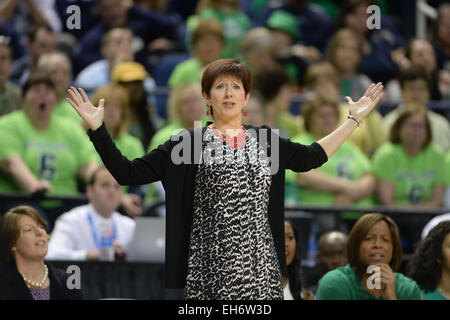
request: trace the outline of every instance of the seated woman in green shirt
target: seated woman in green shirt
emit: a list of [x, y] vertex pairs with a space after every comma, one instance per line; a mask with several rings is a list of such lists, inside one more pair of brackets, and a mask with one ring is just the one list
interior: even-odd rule
[[412, 259], [408, 266], [408, 275], [417, 282], [423, 292], [424, 300], [450, 300], [450, 221], [443, 221], [430, 230], [427, 236], [416, 250]]
[[[116, 84], [109, 84], [94, 91], [92, 98], [93, 102], [97, 105], [101, 99], [105, 99], [104, 108], [104, 121], [106, 126], [111, 134], [113, 140], [119, 150], [130, 159], [139, 158], [145, 154], [143, 146], [139, 139], [131, 135], [128, 131], [131, 119], [128, 91], [120, 85]], [[131, 186], [126, 188], [122, 198], [121, 205], [129, 216], [134, 217], [139, 216], [142, 212], [142, 201], [146, 190], [141, 186]], [[97, 159], [100, 164], [103, 163], [97, 153]]]
[[[319, 168], [302, 173], [286, 172], [286, 188], [285, 203], [290, 204], [307, 204], [329, 206], [333, 204], [365, 206], [371, 206], [373, 202], [371, 197], [375, 187], [375, 178], [372, 173], [371, 163], [359, 148], [349, 141], [345, 141], [329, 161]], [[292, 141], [305, 144], [309, 144], [327, 135], [338, 127], [339, 112], [337, 102], [329, 101], [324, 98], [317, 97], [306, 102], [302, 106], [302, 111], [306, 133], [293, 137]], [[334, 226], [334, 214], [326, 214], [315, 218], [321, 229], [321, 233], [331, 230]], [[346, 232], [348, 232], [356, 219], [360, 217], [362, 213], [344, 213], [342, 216], [348, 224]]]
[[422, 300], [421, 290], [416, 282], [400, 273], [396, 272], [400, 267], [402, 259], [402, 250], [398, 228], [395, 222], [388, 216], [377, 213], [370, 213], [362, 216], [356, 223], [350, 233], [347, 244], [347, 255], [349, 264], [326, 273], [320, 281], [317, 293], [316, 300]]
[[[373, 156], [373, 170], [377, 180], [377, 194], [379, 203], [385, 206], [407, 208], [440, 208], [444, 198], [445, 170], [445, 159], [442, 150], [432, 143], [432, 132], [430, 122], [424, 110], [413, 110], [409, 109], [400, 114], [391, 129], [390, 136], [390, 143], [383, 144]], [[429, 221], [427, 217], [416, 216], [398, 222], [403, 238], [404, 251], [413, 252], [415, 242], [419, 240], [423, 226]]]

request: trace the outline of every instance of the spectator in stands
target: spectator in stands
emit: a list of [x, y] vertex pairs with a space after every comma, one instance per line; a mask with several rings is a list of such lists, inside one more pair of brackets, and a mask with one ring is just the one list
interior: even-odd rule
[[140, 43], [140, 47], [136, 54], [135, 59], [142, 64], [146, 64], [149, 51], [156, 50], [166, 51], [172, 49], [172, 41], [175, 37], [175, 24], [166, 16], [158, 12], [149, 11], [138, 7], [130, 1], [114, 0], [98, 0], [96, 8], [101, 20], [87, 33], [81, 38], [80, 48], [76, 56], [78, 63], [77, 72], [90, 64], [98, 60], [102, 59], [101, 52], [101, 40], [104, 34], [109, 30], [113, 28], [127, 28], [131, 29], [136, 43]]
[[253, 87], [254, 91], [262, 100], [265, 116], [265, 124], [271, 128], [280, 130], [280, 136], [286, 138], [292, 138], [300, 133], [300, 127], [295, 117], [290, 113], [290, 109], [293, 91], [293, 87], [288, 74], [281, 66], [277, 65], [266, 66], [254, 74], [254, 82]]
[[111, 239], [115, 254], [120, 255], [127, 251], [132, 240], [136, 223], [134, 220], [121, 214], [116, 211], [121, 201], [122, 195], [122, 188], [112, 176], [106, 168], [100, 167], [93, 174], [87, 186], [87, 195], [89, 199], [89, 204], [77, 207], [65, 213], [58, 218], [50, 240], [48, 253], [46, 258], [50, 260], [95, 260], [108, 258], [102, 256], [102, 241], [105, 242], [105, 238]]
[[440, 223], [444, 221], [450, 220], [450, 212], [440, 215], [436, 216], [428, 222], [425, 226], [422, 231], [421, 238], [421, 240], [424, 240], [428, 235], [431, 230], [432, 229]]
[[450, 221], [443, 221], [431, 229], [428, 235], [422, 242], [415, 252], [408, 266], [408, 275], [417, 282], [423, 292], [424, 300], [450, 300]]
[[[168, 112], [169, 118], [167, 124], [155, 133], [147, 151], [150, 152], [162, 144], [169, 140], [171, 136], [177, 133], [182, 129], [194, 129], [194, 121], [198, 121], [205, 120], [204, 117], [206, 110], [201, 92], [201, 87], [199, 83], [190, 83], [188, 84], [182, 84], [172, 89], [168, 101]], [[159, 200], [164, 200], [165, 194], [162, 184], [159, 181], [151, 184], [146, 199], [146, 203], [152, 203]]]
[[[55, 9], [55, 0], [3, 0], [0, 6], [0, 19], [13, 26], [15, 33], [21, 36], [26, 34], [27, 30], [33, 25], [47, 25], [52, 28], [55, 32], [60, 33], [62, 29], [62, 23]], [[25, 42], [25, 38], [21, 40]]]
[[[327, 62], [319, 62], [311, 65], [308, 69], [305, 80], [307, 96], [313, 96], [318, 95], [330, 100], [339, 102], [339, 78], [338, 73], [331, 63]], [[388, 139], [382, 121], [382, 117], [377, 110], [373, 110], [358, 130], [355, 130], [349, 138], [351, 142], [358, 146], [365, 155], [370, 158], [378, 147]], [[347, 120], [348, 112], [348, 104], [344, 103], [339, 103], [339, 124], [343, 123]], [[300, 119], [300, 123], [303, 123], [303, 119]]]
[[251, 28], [243, 39], [241, 45], [241, 51], [242, 58], [249, 68], [252, 75], [256, 73], [260, 70], [273, 65], [276, 64], [275, 51], [275, 43], [269, 30], [263, 27]]
[[46, 25], [37, 25], [31, 27], [28, 32], [26, 46], [28, 54], [15, 61], [11, 78], [11, 80], [20, 85], [24, 85], [30, 74], [37, 70], [37, 64], [39, 59], [43, 54], [51, 52], [56, 49], [57, 41], [57, 37], [51, 28]]
[[21, 104], [21, 88], [9, 80], [11, 73], [13, 64], [13, 60], [12, 51], [9, 45], [10, 43], [10, 38], [0, 34], [0, 116], [4, 115], [13, 111], [19, 108]]
[[42, 71], [48, 74], [48, 75], [54, 84], [57, 95], [57, 101], [52, 113], [61, 116], [65, 118], [74, 120], [76, 123], [80, 123], [79, 117], [75, 111], [66, 100], [67, 96], [67, 90], [71, 82], [72, 69], [72, 65], [70, 60], [64, 53], [55, 51], [55, 52], [48, 53], [41, 56], [38, 62], [38, 68]]
[[220, 56], [224, 43], [224, 33], [221, 25], [216, 19], [201, 19], [192, 34], [192, 51], [193, 57], [178, 64], [173, 71], [168, 81], [169, 87], [173, 88], [184, 83], [200, 83], [203, 70], [207, 65], [215, 60]]
[[431, 125], [427, 115], [421, 110], [404, 110], [393, 124], [390, 134], [390, 142], [382, 146], [373, 157], [374, 172], [378, 179], [377, 193], [380, 204], [392, 206], [398, 205], [431, 208], [439, 208], [442, 202], [444, 190], [444, 174], [445, 160], [443, 152], [432, 143]]
[[304, 83], [304, 79], [308, 64], [306, 60], [301, 52], [303, 47], [298, 45], [294, 45], [300, 34], [299, 23], [296, 17], [285, 11], [278, 10], [273, 12], [267, 21], [266, 26], [271, 31], [271, 35], [275, 45], [275, 53], [276, 61], [285, 68], [286, 72], [289, 74], [292, 84], [297, 87], [297, 91], [301, 91]]
[[27, 206], [18, 206], [10, 210], [1, 217], [0, 226], [0, 242], [2, 270], [0, 274], [0, 300], [64, 300], [81, 299], [81, 294], [79, 289], [69, 289], [67, 285], [68, 276], [65, 270], [61, 270], [45, 264], [44, 259], [48, 249], [48, 243], [49, 237], [46, 231], [47, 225], [37, 211], [31, 207]]
[[[405, 110], [397, 119], [391, 129], [390, 141], [378, 149], [373, 158], [373, 171], [377, 179], [377, 194], [379, 203], [386, 206], [409, 208], [438, 208], [442, 205], [444, 190], [444, 172], [445, 158], [440, 148], [431, 143], [432, 137], [429, 118], [423, 110]], [[399, 221], [399, 226], [402, 232], [405, 250], [412, 252], [414, 243], [419, 240], [421, 230], [428, 219], [420, 216], [414, 216], [405, 221]]]
[[287, 277], [283, 277], [284, 296], [284, 300], [314, 300], [314, 295], [304, 288], [304, 283], [301, 268], [301, 260], [300, 247], [297, 243], [298, 236], [298, 231], [293, 222], [288, 219], [285, 219], [284, 224], [285, 239], [286, 255]]
[[341, 6], [341, 14], [336, 18], [335, 31], [347, 26], [351, 29], [363, 39], [363, 54], [360, 69], [362, 73], [366, 75], [373, 81], [386, 83], [393, 78], [397, 76], [399, 69], [397, 63], [393, 58], [395, 50], [404, 46], [404, 41], [392, 23], [386, 16], [381, 16], [381, 29], [369, 29], [367, 26], [368, 15], [366, 11], [369, 4], [369, 0], [346, 0]]
[[[419, 287], [415, 281], [397, 272], [402, 262], [402, 249], [400, 239], [399, 230], [395, 222], [388, 216], [377, 213], [370, 213], [360, 217], [350, 232], [347, 244], [347, 255], [349, 264], [329, 272], [320, 279], [316, 300], [421, 300], [422, 296]], [[376, 266], [375, 273], [371, 276], [370, 266]]]
[[154, 106], [145, 87], [145, 82], [149, 77], [143, 65], [135, 62], [122, 62], [114, 67], [111, 73], [111, 76], [114, 83], [122, 85], [128, 91], [130, 99], [130, 123], [129, 132], [140, 140], [145, 150], [146, 150], [156, 130], [160, 125]]
[[[405, 56], [399, 65], [401, 69], [407, 69], [413, 64], [423, 66], [427, 73], [430, 80], [430, 100], [439, 100], [446, 96], [450, 97], [450, 93], [446, 92], [445, 84], [439, 75], [448, 71], [437, 69], [437, 63], [435, 54], [431, 43], [425, 39], [413, 38], [408, 43], [405, 49]], [[401, 90], [399, 82], [397, 79], [392, 79], [387, 85], [387, 101], [398, 103], [402, 100]]]
[[262, 102], [260, 98], [255, 93], [250, 96], [250, 97], [247, 103], [246, 108], [247, 114], [245, 118], [244, 116], [243, 123], [245, 125], [249, 125], [257, 127], [261, 127], [261, 126], [265, 125], [265, 116], [264, 107]]
[[[97, 104], [103, 99], [105, 100], [104, 107], [104, 122], [109, 131], [114, 142], [119, 150], [130, 159], [139, 158], [145, 154], [142, 144], [139, 139], [128, 133], [130, 118], [129, 95], [127, 90], [121, 86], [116, 84], [111, 84], [95, 90], [91, 100]], [[140, 186], [132, 186], [125, 188], [121, 203], [126, 212], [129, 216], [134, 217], [141, 215], [142, 211], [142, 201], [146, 191], [144, 187]], [[97, 155], [98, 162], [102, 163], [101, 158]]]
[[[298, 174], [287, 170], [286, 177], [286, 183], [300, 186], [298, 193], [298, 201], [303, 204], [313, 204], [328, 205], [337, 204], [348, 205], [352, 204], [366, 206], [374, 204], [371, 197], [375, 187], [375, 178], [372, 173], [371, 163], [365, 155], [351, 141], [346, 141], [322, 167]], [[319, 98], [305, 102], [302, 106], [302, 111], [306, 132], [293, 138], [292, 141], [307, 145], [327, 135], [337, 128], [339, 113], [337, 103]], [[322, 232], [331, 230], [334, 226], [334, 218], [332, 214], [319, 216], [316, 220], [320, 227]], [[360, 213], [347, 213], [341, 216], [345, 219], [353, 219], [359, 217]]]
[[427, 109], [427, 105], [430, 95], [430, 84], [428, 75], [426, 71], [422, 66], [412, 65], [411, 67], [402, 71], [399, 76], [399, 80], [402, 91], [403, 103], [383, 117], [383, 122], [387, 131], [390, 131], [393, 124], [401, 113], [405, 110], [414, 110], [416, 109], [426, 111], [428, 117], [431, 124], [432, 138], [433, 143], [434, 143], [442, 148], [444, 152], [450, 150], [450, 139], [447, 138], [450, 136], [450, 125], [448, 120], [443, 116], [437, 113]]
[[251, 22], [247, 15], [239, 10], [239, 0], [199, 0], [196, 10], [197, 14], [190, 17], [186, 21], [188, 32], [188, 43], [189, 41], [189, 33], [193, 33], [198, 24], [200, 19], [215, 19], [219, 21], [223, 29], [224, 37], [224, 45], [220, 57], [223, 58], [237, 58], [239, 54], [240, 44], [245, 35], [249, 30], [251, 26]]
[[348, 28], [343, 28], [336, 32], [330, 41], [328, 52], [328, 59], [336, 69], [339, 75], [340, 95], [343, 96], [349, 96], [354, 99], [364, 94], [366, 88], [370, 85], [371, 81], [366, 75], [360, 73], [358, 70], [363, 53], [363, 40], [359, 34]]
[[309, 271], [311, 272], [305, 273], [306, 286], [311, 292], [316, 293], [317, 291], [319, 280], [328, 272], [340, 267], [344, 267], [348, 263], [346, 249], [348, 237], [344, 232], [333, 230], [323, 234], [319, 239], [318, 244], [318, 249], [316, 258], [318, 262], [318, 266]]
[[307, 52], [308, 60], [314, 61], [319, 59], [322, 53], [324, 53], [326, 48], [327, 43], [332, 32], [332, 24], [331, 20], [321, 8], [307, 0], [289, 0], [287, 1], [279, 2], [274, 5], [269, 5], [267, 9], [262, 14], [261, 24], [265, 23], [270, 15], [276, 10], [283, 10], [293, 15], [298, 19], [301, 31], [300, 42], [304, 45]]
[[437, 66], [439, 70], [443, 69], [450, 72], [450, 8], [450, 4], [446, 3], [441, 5], [438, 9], [438, 14], [437, 18], [435, 22], [433, 33], [433, 45], [435, 52], [437, 60]]
[[[97, 166], [95, 151], [79, 124], [54, 114], [53, 110], [56, 100], [56, 90], [53, 83], [46, 74], [35, 73], [30, 76], [23, 88], [23, 104], [21, 109], [6, 115], [0, 119], [0, 169], [0, 191], [5, 192], [11, 192], [24, 191], [31, 195], [48, 193], [58, 195], [74, 195], [78, 193], [77, 177], [87, 182]], [[54, 221], [64, 208], [60, 202], [44, 201], [39, 203], [47, 213], [51, 231]]]
[[94, 90], [110, 83], [111, 79], [111, 72], [114, 67], [121, 62], [134, 60], [134, 53], [132, 47], [133, 35], [131, 29], [127, 28], [112, 28], [103, 35], [101, 43], [101, 54], [103, 58], [92, 63], [85, 67], [77, 76], [74, 82], [76, 87], [83, 87], [87, 94], [90, 96]]

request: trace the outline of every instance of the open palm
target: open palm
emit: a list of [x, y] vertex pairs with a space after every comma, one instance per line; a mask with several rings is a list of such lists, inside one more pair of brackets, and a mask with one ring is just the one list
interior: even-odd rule
[[383, 95], [383, 86], [380, 82], [376, 84], [372, 83], [361, 98], [355, 103], [349, 96], [345, 97], [349, 104], [349, 114], [361, 121], [379, 102]]
[[68, 92], [72, 98], [67, 98], [67, 100], [77, 112], [80, 116], [88, 125], [91, 130], [95, 130], [101, 126], [103, 122], [104, 114], [104, 99], [100, 100], [98, 107], [96, 107], [92, 104], [84, 90], [81, 88], [77, 89], [73, 87], [68, 88]]

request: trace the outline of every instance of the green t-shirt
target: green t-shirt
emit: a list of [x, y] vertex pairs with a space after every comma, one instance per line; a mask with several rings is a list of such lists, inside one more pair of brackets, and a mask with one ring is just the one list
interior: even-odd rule
[[157, 148], [159, 145], [163, 144], [170, 139], [171, 136], [179, 132], [179, 130], [183, 129], [182, 126], [175, 122], [169, 122], [168, 124], [156, 132], [154, 136], [152, 138], [147, 151], [148, 152], [152, 151], [152, 150]]
[[445, 183], [447, 187], [450, 187], [450, 151], [447, 155], [446, 159], [445, 168]]
[[422, 291], [423, 295], [423, 300], [448, 300], [436, 289], [433, 291], [426, 291], [424, 290]]
[[[119, 138], [114, 139], [113, 141], [118, 149], [119, 149], [124, 156], [126, 156], [129, 160], [133, 160], [137, 158], [142, 157], [145, 153], [143, 146], [140, 140], [128, 133], [125, 133]], [[104, 164], [103, 163], [100, 157], [97, 152], [97, 160], [100, 164]]]
[[79, 124], [82, 124], [83, 120], [82, 119], [75, 110], [70, 104], [70, 103], [63, 99], [63, 100], [60, 101], [55, 105], [52, 113], [56, 115], [61, 116], [67, 119], [74, 121]]
[[[348, 264], [344, 267], [340, 267], [325, 274], [319, 282], [318, 289], [316, 296], [316, 300], [383, 300], [382, 297], [377, 299], [364, 288], [362, 282], [358, 277], [353, 268]], [[416, 282], [400, 273], [395, 273], [396, 279], [396, 294], [398, 300], [422, 300], [422, 295], [419, 287]]]
[[[345, 141], [329, 159], [325, 164], [315, 170], [326, 175], [336, 177], [345, 178], [349, 180], [356, 181], [360, 179], [364, 174], [372, 172], [371, 164], [367, 157], [355, 145], [348, 141]], [[299, 188], [298, 196], [300, 204], [332, 205], [334, 199], [334, 194], [330, 192], [323, 192]], [[317, 140], [309, 133], [305, 133], [295, 137], [291, 140], [308, 146]], [[292, 185], [296, 180], [296, 173], [287, 169], [286, 176], [286, 182]], [[372, 197], [368, 197], [357, 202], [356, 205], [361, 206], [368, 206], [373, 205]], [[347, 215], [349, 219], [351, 217]]]
[[190, 35], [197, 26], [200, 19], [217, 19], [222, 26], [224, 34], [225, 40], [221, 55], [221, 58], [237, 58], [240, 51], [240, 45], [241, 41], [251, 27], [251, 22], [247, 15], [240, 11], [226, 13], [209, 9], [207, 9], [202, 11], [199, 15], [189, 17], [187, 21], [188, 31], [188, 43], [190, 43]]
[[200, 83], [203, 71], [203, 68], [199, 61], [195, 58], [191, 58], [178, 64], [173, 71], [168, 81], [169, 88], [174, 88], [181, 84]]
[[[37, 178], [49, 180], [53, 188], [51, 194], [72, 195], [77, 194], [77, 177], [79, 168], [85, 164], [96, 161], [96, 151], [81, 127], [73, 122], [57, 115], [52, 114], [49, 128], [45, 131], [38, 131], [34, 129], [23, 111], [19, 110], [3, 116], [0, 120], [0, 161], [12, 155], [19, 155]], [[9, 192], [20, 191], [13, 180], [4, 173], [0, 173], [0, 192]]]
[[401, 145], [397, 144], [387, 143], [381, 146], [374, 155], [373, 160], [373, 172], [378, 179], [395, 183], [395, 188], [394, 201], [398, 204], [417, 204], [425, 202], [430, 198], [434, 186], [444, 184], [444, 168], [445, 162], [444, 155], [440, 148], [431, 144], [425, 149], [415, 156], [410, 156], [405, 153]]

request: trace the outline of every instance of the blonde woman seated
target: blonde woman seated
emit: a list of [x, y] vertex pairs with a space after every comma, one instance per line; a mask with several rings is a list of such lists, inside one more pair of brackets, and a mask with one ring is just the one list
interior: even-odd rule
[[[325, 97], [330, 100], [338, 102], [340, 98], [344, 94], [340, 89], [340, 82], [339, 74], [335, 67], [329, 62], [319, 62], [309, 66], [305, 78], [306, 93], [308, 97], [313, 97], [317, 95]], [[349, 138], [351, 142], [358, 146], [365, 155], [370, 158], [379, 146], [387, 141], [387, 133], [383, 124], [381, 114], [375, 109], [364, 121], [358, 129], [353, 132]], [[348, 107], [348, 103], [339, 103], [339, 125], [347, 121]], [[303, 122], [301, 118], [299, 122]]]

